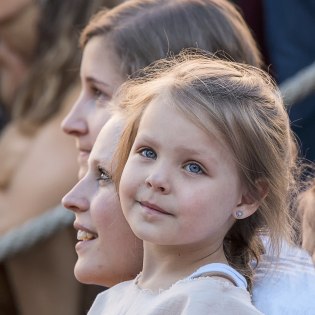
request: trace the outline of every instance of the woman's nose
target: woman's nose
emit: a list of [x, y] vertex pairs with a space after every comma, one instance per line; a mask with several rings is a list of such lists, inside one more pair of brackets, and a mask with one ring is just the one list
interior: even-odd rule
[[64, 132], [70, 135], [80, 135], [88, 133], [88, 125], [86, 119], [85, 106], [82, 94], [78, 99], [72, 107], [70, 111], [64, 119], [61, 124], [61, 127]]
[[62, 203], [64, 207], [71, 211], [76, 212], [74, 213], [87, 211], [89, 208], [89, 203], [88, 199], [78, 193], [75, 186], [72, 190], [67, 193], [62, 199]]
[[86, 134], [88, 131], [87, 125], [84, 119], [79, 116], [76, 111], [74, 107], [64, 119], [61, 124], [61, 127], [63, 131], [67, 134], [75, 136], [78, 135]]

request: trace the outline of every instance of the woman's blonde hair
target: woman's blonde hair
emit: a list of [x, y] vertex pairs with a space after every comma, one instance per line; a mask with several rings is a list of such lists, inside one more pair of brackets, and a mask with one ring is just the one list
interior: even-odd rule
[[178, 54], [183, 48], [197, 48], [206, 50], [212, 53], [216, 53], [218, 57], [259, 66], [262, 64], [260, 54], [250, 31], [241, 15], [233, 4], [226, 0], [132, 0], [124, 3], [109, 11], [105, 10], [100, 12], [94, 17], [81, 34], [80, 42], [82, 49], [94, 36], [100, 36], [107, 39], [111, 44], [121, 63], [123, 75], [130, 76], [135, 75], [140, 70], [155, 61], [168, 56]]
[[229, 263], [246, 276], [251, 288], [252, 271], [250, 267], [251, 262], [258, 261], [263, 249], [261, 239], [264, 233], [268, 234], [273, 249], [278, 252], [280, 248], [280, 240], [290, 240], [292, 235], [292, 219], [290, 215], [290, 208], [296, 193], [295, 189], [296, 155], [296, 142], [290, 129], [289, 120], [282, 99], [276, 86], [268, 74], [257, 68], [243, 64], [219, 60], [199, 52], [183, 52], [177, 57], [157, 62], [143, 71], [143, 77], [126, 82], [118, 93], [116, 101], [128, 117], [126, 128], [120, 142], [116, 155], [118, 162], [115, 181], [117, 185], [137, 133], [142, 114], [151, 101], [161, 96], [186, 116], [195, 124], [207, 132], [218, 136], [230, 150], [238, 166], [241, 179], [253, 199], [261, 202], [258, 210], [251, 216], [241, 220], [237, 220], [224, 239], [224, 250]]

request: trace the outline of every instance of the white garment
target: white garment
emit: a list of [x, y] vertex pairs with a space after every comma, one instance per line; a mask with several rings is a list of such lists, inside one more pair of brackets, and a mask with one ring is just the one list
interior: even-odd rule
[[[168, 290], [162, 290], [158, 293], [153, 293], [152, 291], [139, 288], [137, 284], [137, 279], [121, 283], [105, 291], [98, 295], [91, 308], [88, 315], [177, 315], [207, 315], [211, 314], [216, 315], [262, 315], [251, 303], [250, 295], [246, 290], [246, 282], [243, 276], [239, 274], [236, 270], [224, 264], [210, 264], [200, 268], [194, 273], [188, 277], [175, 283]], [[203, 277], [200, 275], [212, 272], [217, 272], [225, 275], [232, 279], [236, 286], [229, 281], [223, 278]]]
[[315, 268], [309, 255], [303, 250], [299, 248], [284, 245], [281, 253], [279, 259], [276, 259], [270, 255], [264, 255], [261, 263], [255, 272], [253, 291], [253, 304], [266, 315], [315, 315]]

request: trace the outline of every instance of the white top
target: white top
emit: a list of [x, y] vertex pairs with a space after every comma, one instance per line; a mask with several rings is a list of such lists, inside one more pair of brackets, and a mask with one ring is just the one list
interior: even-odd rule
[[315, 315], [315, 268], [309, 255], [302, 249], [284, 244], [279, 259], [276, 259], [269, 254], [264, 255], [261, 263], [255, 271], [253, 290], [253, 304], [266, 315]]
[[[149, 290], [140, 288], [137, 284], [137, 278], [131, 281], [123, 282], [99, 294], [93, 304], [87, 315], [195, 315], [206, 315], [210, 314], [221, 315], [262, 315], [251, 303], [250, 295], [246, 290], [246, 282], [243, 276], [239, 274], [236, 270], [224, 264], [210, 264], [200, 268], [190, 276], [175, 283], [168, 289], [155, 293]], [[227, 279], [202, 275], [211, 273], [222, 274], [233, 281], [236, 285]]]

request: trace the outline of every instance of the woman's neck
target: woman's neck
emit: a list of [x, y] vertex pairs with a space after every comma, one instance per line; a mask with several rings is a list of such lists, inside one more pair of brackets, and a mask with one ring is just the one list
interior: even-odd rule
[[157, 292], [161, 289], [168, 289], [173, 284], [191, 274], [200, 267], [206, 264], [213, 263], [227, 263], [223, 249], [223, 244], [220, 244], [210, 249], [200, 248], [194, 245], [178, 246], [164, 246], [152, 244], [153, 243], [144, 242], [144, 251], [143, 270], [138, 282], [138, 285], [142, 288], [151, 290]]

